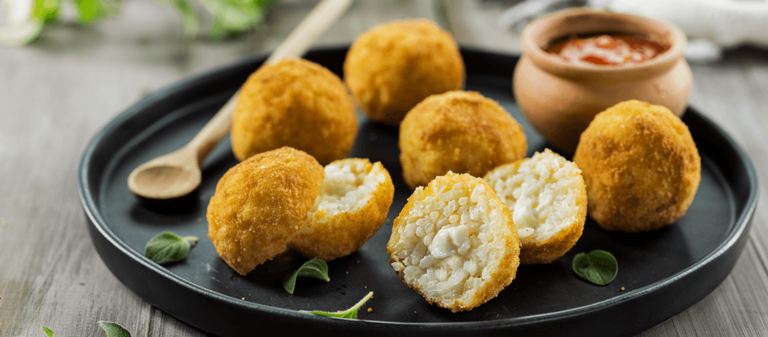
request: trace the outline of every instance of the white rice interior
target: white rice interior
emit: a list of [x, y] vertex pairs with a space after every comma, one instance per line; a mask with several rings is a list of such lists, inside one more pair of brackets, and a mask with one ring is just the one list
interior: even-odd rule
[[543, 153], [537, 153], [531, 158], [522, 163], [516, 171], [513, 165], [508, 165], [494, 170], [487, 175], [485, 179], [513, 212], [513, 218], [518, 229], [519, 238], [523, 242], [529, 241], [542, 242], [547, 240], [569, 225], [575, 222], [578, 211], [577, 201], [580, 194], [580, 171], [575, 164], [556, 154], [547, 148]]
[[496, 200], [487, 198], [486, 185], [478, 184], [472, 188], [466, 181], [451, 185], [450, 181], [444, 180], [444, 185], [436, 184], [434, 196], [424, 196], [423, 188], [419, 187], [411, 198], [415, 201], [406, 218], [406, 225], [398, 228], [399, 240], [394, 246], [392, 267], [409, 285], [417, 287], [427, 298], [450, 304], [452, 300], [461, 298], [465, 303], [469, 302], [489, 279], [493, 271], [499, 268], [499, 262], [504, 250], [503, 241], [498, 238], [500, 230], [508, 230], [504, 224], [504, 217]]
[[324, 167], [325, 177], [321, 187], [321, 191], [308, 215], [312, 217], [320, 210], [325, 210], [325, 216], [317, 220], [324, 222], [337, 213], [347, 212], [362, 207], [370, 200], [372, 192], [382, 183], [386, 180], [386, 176], [381, 172], [372, 168], [365, 160], [359, 159], [357, 160], [346, 160], [336, 161]]

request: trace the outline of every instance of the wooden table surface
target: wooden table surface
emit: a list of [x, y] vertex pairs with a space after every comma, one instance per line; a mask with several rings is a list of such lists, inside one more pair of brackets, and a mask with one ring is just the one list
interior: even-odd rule
[[[220, 67], [252, 54], [272, 50], [313, 6], [314, 2], [285, 1], [271, 11], [266, 26], [233, 41], [184, 40], [181, 22], [175, 11], [151, 0], [126, 0], [120, 13], [87, 29], [68, 24], [47, 28], [38, 41], [19, 49], [0, 48], [0, 227], [0, 336], [43, 336], [42, 325], [52, 328], [58, 336], [102, 336], [96, 322], [102, 320], [119, 322], [136, 336], [204, 336], [203, 332], [183, 323], [144, 302], [120, 283], [109, 271], [98, 256], [87, 233], [86, 220], [77, 195], [76, 174], [81, 154], [91, 137], [120, 112], [146, 94], [184, 78]], [[690, 103], [719, 124], [745, 148], [758, 170], [761, 196], [747, 244], [732, 273], [713, 293], [676, 317], [642, 334], [648, 336], [768, 336], [768, 213], [766, 192], [768, 149], [768, 51], [744, 48], [727, 53], [725, 59], [714, 64], [692, 65], [694, 83]], [[320, 39], [319, 46], [350, 43], [357, 35], [377, 23], [405, 17], [427, 17], [453, 32], [460, 44], [507, 52], [519, 51], [517, 35], [496, 26], [496, 16], [511, 3], [500, 1], [370, 1], [357, 1], [347, 14]]]

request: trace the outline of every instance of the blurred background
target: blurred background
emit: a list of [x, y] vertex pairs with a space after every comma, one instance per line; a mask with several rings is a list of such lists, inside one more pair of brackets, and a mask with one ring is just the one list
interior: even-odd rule
[[[0, 79], [0, 89], [9, 86], [19, 88], [26, 80], [33, 84], [40, 80], [55, 81], [76, 77], [80, 80], [66, 83], [72, 91], [89, 82], [99, 83], [99, 91], [111, 96], [118, 91], [127, 96], [126, 87], [135, 88], [143, 95], [184, 77], [210, 70], [246, 57], [273, 50], [315, 5], [317, 1], [287, 0], [2, 0], [0, 7]], [[690, 37], [686, 56], [691, 64], [707, 64], [734, 60], [768, 61], [768, 0], [653, 0], [643, 1], [621, 0], [359, 0], [316, 42], [319, 46], [348, 44], [359, 34], [376, 24], [400, 18], [415, 17], [429, 18], [452, 33], [460, 45], [508, 53], [520, 53], [519, 34], [527, 22], [548, 12], [572, 6], [588, 6], [661, 18], [679, 26]], [[110, 97], [105, 111], [115, 112], [138, 98], [122, 96], [119, 102]], [[27, 67], [33, 67], [40, 78], [13, 78]]]
[[[11, 68], [30, 66], [38, 67], [40, 73], [99, 77], [99, 70], [109, 68], [113, 82], [123, 79], [136, 83], [143, 93], [150, 92], [189, 74], [198, 73], [253, 55], [273, 50], [315, 5], [318, 1], [282, 0], [2, 0], [0, 8], [0, 63]], [[348, 44], [359, 34], [376, 24], [400, 18], [415, 17], [429, 18], [452, 33], [460, 45], [510, 53], [520, 53], [519, 33], [529, 21], [554, 10], [577, 6], [587, 6], [660, 18], [674, 23], [688, 35], [689, 45], [686, 56], [691, 64], [705, 64], [729, 59], [736, 50], [739, 58], [768, 60], [768, 0], [651, 0], [645, 1], [617, 0], [359, 0], [316, 42], [318, 46]], [[12, 76], [7, 67], [0, 67], [0, 75], [7, 79]]]
[[[115, 42], [135, 42], [147, 48], [158, 42], [189, 44], [195, 41], [242, 40], [254, 53], [278, 43], [267, 38], [287, 31], [315, 5], [316, 1], [282, 0], [1, 0], [0, 5], [0, 45], [20, 47], [33, 42], [37, 45], [78, 42], [69, 46], [82, 47], [87, 39], [90, 43]], [[559, 9], [581, 6], [645, 15], [670, 21], [685, 31], [692, 43], [689, 59], [697, 61], [711, 61], [721, 58], [723, 50], [746, 45], [768, 47], [768, 35], [762, 33], [768, 24], [768, 2], [761, 0], [650, 0], [644, 1], [616, 0], [445, 0], [379, 1], [359, 0], [334, 31], [329, 32], [321, 44], [346, 41], [352, 38], [339, 33], [354, 31], [360, 23], [373, 24], [404, 17], [429, 17], [453, 33], [462, 44], [479, 45], [491, 44], [504, 51], [519, 52], [516, 36], [530, 20]], [[186, 56], [184, 48], [179, 48], [177, 56]]]

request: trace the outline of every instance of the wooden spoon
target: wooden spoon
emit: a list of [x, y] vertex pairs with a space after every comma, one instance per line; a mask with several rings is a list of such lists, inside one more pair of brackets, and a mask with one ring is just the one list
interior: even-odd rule
[[[225, 104], [217, 113], [187, 145], [178, 150], [147, 162], [134, 169], [128, 177], [128, 187], [134, 194], [148, 199], [167, 200], [182, 197], [194, 191], [201, 184], [201, 176], [200, 165], [216, 144], [228, 134], [231, 127], [231, 122], [237, 101], [238, 91]], [[353, 0], [323, 0], [310, 13], [275, 50], [264, 63], [270, 64], [287, 57], [300, 57], [316, 39], [323, 32], [348, 8]]]

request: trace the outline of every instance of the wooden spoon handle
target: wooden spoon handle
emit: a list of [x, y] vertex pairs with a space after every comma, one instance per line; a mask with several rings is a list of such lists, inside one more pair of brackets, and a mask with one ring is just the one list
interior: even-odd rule
[[237, 102], [237, 98], [240, 91], [239, 89], [222, 107], [214, 116], [196, 135], [185, 147], [193, 149], [197, 152], [197, 165], [201, 165], [203, 161], [218, 142], [226, 136], [230, 131], [232, 120]]
[[[275, 50], [265, 62], [265, 64], [270, 64], [288, 57], [300, 57], [325, 30], [348, 8], [353, 0], [322, 0]], [[200, 165], [217, 143], [229, 133], [239, 91], [239, 89], [200, 131], [187, 146], [197, 152], [198, 165]]]

